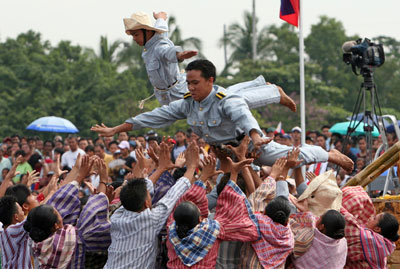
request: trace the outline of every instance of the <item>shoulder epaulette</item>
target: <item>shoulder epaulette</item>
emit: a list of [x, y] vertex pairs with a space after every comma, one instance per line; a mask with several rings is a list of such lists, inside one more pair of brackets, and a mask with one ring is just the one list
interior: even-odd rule
[[185, 93], [183, 98], [186, 99], [190, 97], [191, 97], [191, 93], [189, 92], [187, 92]]
[[224, 99], [222, 98], [226, 97], [226, 94], [223, 92], [220, 91], [216, 93], [216, 97], [220, 99]]

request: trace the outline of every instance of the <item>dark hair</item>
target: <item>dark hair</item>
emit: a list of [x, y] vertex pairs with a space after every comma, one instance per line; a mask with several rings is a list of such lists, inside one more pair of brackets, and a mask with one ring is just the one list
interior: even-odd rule
[[95, 144], [95, 147], [99, 147], [103, 150], [105, 150], [105, 146], [102, 144]]
[[145, 202], [147, 195], [147, 185], [145, 179], [141, 178], [139, 179], [134, 179], [128, 182], [128, 184], [126, 185], [121, 189], [120, 196], [121, 203], [124, 208], [130, 211], [139, 212], [142, 208]]
[[64, 150], [61, 148], [55, 148], [54, 151], [56, 153], [60, 153], [58, 154], [62, 155], [64, 154]]
[[196, 60], [189, 63], [186, 68], [186, 72], [193, 70], [197, 70], [201, 71], [201, 76], [206, 79], [209, 79], [211, 76], [213, 79], [213, 83], [217, 82], [216, 81], [216, 69], [213, 63], [207, 60], [203, 59], [198, 59], [200, 60]]
[[389, 213], [385, 212], [379, 222], [377, 226], [381, 228], [381, 235], [390, 240], [393, 242], [395, 242], [399, 239], [399, 235], [398, 234], [399, 224], [396, 218], [396, 217]]
[[119, 143], [115, 140], [114, 140], [110, 142], [109, 145], [110, 147], [112, 144], [116, 144], [118, 147]]
[[80, 138], [78, 142], [84, 141], [88, 141], [88, 139], [83, 137], [81, 138]]
[[327, 139], [327, 137], [323, 134], [319, 134], [318, 133], [317, 138], [319, 137], [323, 137], [326, 141]]
[[94, 152], [94, 148], [95, 149], [93, 145], [88, 145], [87, 147], [86, 145], [85, 151], [86, 153], [90, 151], [93, 152]]
[[282, 196], [279, 196], [275, 198], [266, 206], [265, 211], [265, 215], [266, 215], [272, 219], [273, 221], [285, 226], [287, 223], [288, 219], [290, 215], [290, 208], [288, 199]]
[[9, 195], [3, 196], [5, 197], [0, 198], [0, 221], [4, 226], [8, 226], [12, 224], [13, 216], [17, 211], [17, 207], [16, 205], [17, 201], [15, 197]]
[[15, 158], [16, 158], [21, 155], [24, 157], [26, 156], [26, 154], [24, 150], [17, 150], [15, 153]]
[[184, 132], [185, 131], [179, 130], [175, 132], [175, 135], [179, 133], [182, 133], [185, 137], [186, 135], [186, 133]]
[[324, 234], [334, 239], [340, 239], [344, 237], [345, 235], [345, 231], [344, 231], [346, 223], [344, 217], [338, 211], [334, 210], [328, 210], [321, 218], [321, 223], [325, 225], [324, 226], [326, 231]]
[[46, 239], [53, 233], [53, 229], [54, 225], [58, 220], [57, 216], [54, 211], [55, 209], [50, 205], [42, 205], [31, 210], [29, 214], [24, 225], [24, 229], [29, 233], [29, 235], [34, 242], [40, 242]]
[[330, 130], [330, 126], [328, 125], [324, 125], [321, 127], [321, 131], [322, 130], [326, 128], [329, 128]]
[[46, 143], [50, 143], [53, 149], [55, 145], [55, 143], [54, 142], [50, 140], [46, 140], [45, 142], [44, 140], [44, 145], [46, 145]]
[[27, 186], [23, 184], [19, 184], [12, 186], [8, 187], [5, 193], [5, 195], [9, 195], [15, 197], [15, 198], [20, 206], [22, 207], [23, 204], [26, 203], [27, 199], [31, 194], [31, 192]]
[[[231, 173], [227, 173], [223, 175], [218, 185], [217, 186], [217, 195], [219, 196], [221, 192], [222, 192], [229, 180], [231, 175], [229, 174]], [[243, 192], [244, 194], [246, 191], [246, 185], [244, 180], [241, 174], [238, 174], [238, 177], [236, 183], [238, 186]]]
[[187, 168], [186, 170], [186, 167], [181, 167], [183, 168], [179, 168], [175, 169], [174, 173], [172, 174], [174, 175], [172, 175], [176, 182], [179, 178], [183, 177], [186, 172]]
[[160, 142], [158, 137], [154, 136], [149, 136], [147, 139], [148, 142], [152, 141], [156, 141], [158, 144]]
[[173, 216], [175, 220], [176, 224], [176, 230], [179, 237], [179, 238], [183, 239], [187, 236], [189, 231], [195, 227], [199, 222], [200, 212], [197, 206], [191, 202], [187, 201], [183, 201], [185, 202], [180, 203], [175, 210]]

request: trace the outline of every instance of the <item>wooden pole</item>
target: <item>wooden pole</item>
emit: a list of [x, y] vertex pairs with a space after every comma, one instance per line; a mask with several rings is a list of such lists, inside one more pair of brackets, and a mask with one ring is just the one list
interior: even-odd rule
[[347, 182], [344, 186], [354, 186], [359, 185], [364, 187], [372, 182], [380, 175], [385, 171], [394, 165], [399, 161], [400, 141], [399, 141], [390, 148], [382, 155], [370, 164], [356, 175]]

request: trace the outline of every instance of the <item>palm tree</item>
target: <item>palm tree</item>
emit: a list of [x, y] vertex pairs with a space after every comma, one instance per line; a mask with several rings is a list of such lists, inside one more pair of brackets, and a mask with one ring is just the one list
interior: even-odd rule
[[[220, 46], [227, 45], [232, 51], [230, 56], [228, 65], [232, 65], [234, 63], [239, 62], [243, 60], [252, 58], [252, 28], [253, 22], [252, 15], [249, 11], [245, 11], [244, 16], [244, 24], [243, 26], [238, 23], [231, 24], [228, 28], [225, 36], [220, 39]], [[267, 35], [267, 28], [263, 27], [257, 34], [257, 52], [262, 54], [271, 41]], [[258, 17], [255, 22], [258, 23]]]
[[105, 36], [101, 36], [100, 39], [100, 53], [99, 58], [111, 63], [115, 63], [117, 62], [117, 58], [116, 54], [117, 50], [122, 43], [123, 45], [123, 42], [119, 40], [114, 41], [109, 47], [108, 42], [108, 38]]
[[171, 15], [169, 18], [168, 22], [169, 34], [169, 38], [176, 46], [180, 46], [184, 48], [185, 49], [190, 49], [197, 50], [198, 52], [199, 57], [204, 57], [201, 52], [202, 48], [202, 41], [198, 38], [194, 37], [184, 38], [183, 39], [180, 27], [177, 25], [175, 16]]

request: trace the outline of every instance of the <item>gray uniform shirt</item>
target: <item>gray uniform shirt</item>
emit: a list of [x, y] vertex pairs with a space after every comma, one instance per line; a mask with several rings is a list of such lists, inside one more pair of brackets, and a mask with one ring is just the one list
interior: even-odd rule
[[262, 136], [261, 130], [244, 99], [237, 95], [231, 95], [227, 94], [222, 99], [217, 96], [217, 92], [223, 92], [223, 88], [218, 86], [214, 86], [210, 93], [205, 99], [200, 102], [195, 101], [190, 97], [172, 102], [167, 106], [163, 106], [129, 119], [125, 122], [133, 124], [133, 130], [139, 129], [147, 127], [154, 128], [160, 128], [173, 124], [176, 120], [187, 119], [187, 122], [191, 127], [195, 133], [204, 138], [208, 144], [224, 143], [236, 140], [236, 137], [244, 132], [249, 135], [250, 131], [254, 129]]
[[[168, 40], [167, 32], [160, 34], [158, 33], [154, 34], [152, 38], [146, 42], [142, 56], [150, 82], [155, 89], [157, 97], [161, 104], [167, 104], [171, 101], [181, 99], [183, 95], [187, 90], [186, 83], [186, 79], [185, 75], [180, 73], [176, 53], [182, 51], [182, 47], [176, 46], [169, 38]], [[162, 19], [158, 19], [154, 26], [161, 29], [168, 31], [168, 26], [166, 21]]]

